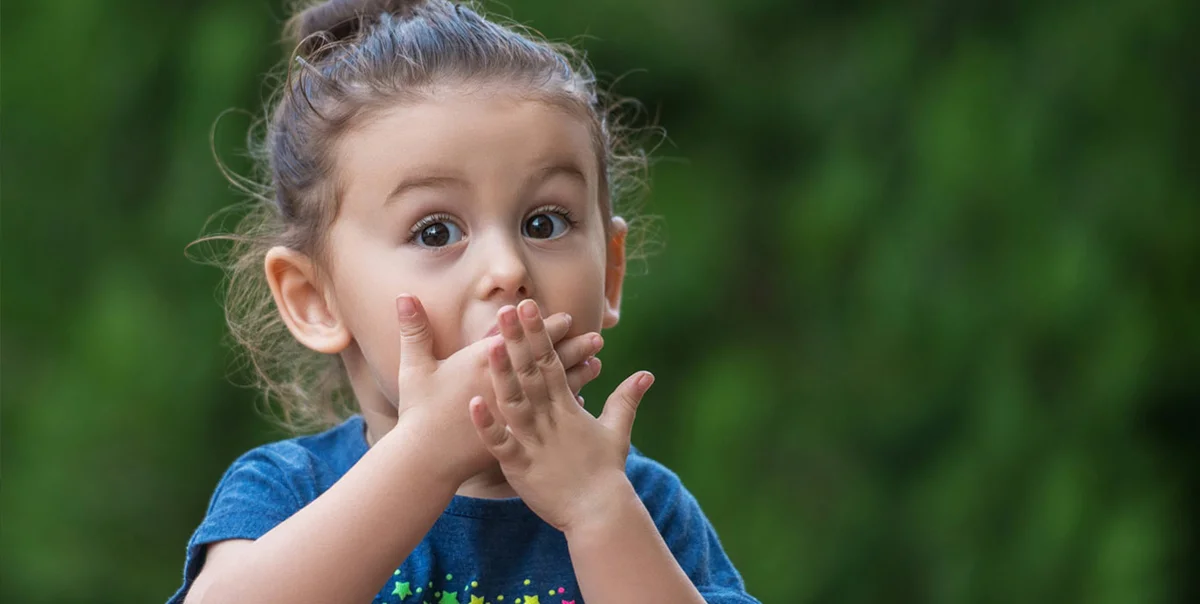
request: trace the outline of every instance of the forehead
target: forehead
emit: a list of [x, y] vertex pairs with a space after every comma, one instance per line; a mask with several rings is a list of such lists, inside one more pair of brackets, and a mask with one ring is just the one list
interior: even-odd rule
[[381, 190], [414, 173], [447, 175], [470, 181], [515, 179], [554, 166], [572, 165], [583, 174], [590, 190], [595, 191], [598, 177], [598, 164], [589, 127], [584, 119], [555, 104], [501, 93], [494, 94], [443, 95], [427, 100], [394, 106], [359, 124], [342, 137], [334, 151], [344, 190], [349, 198], [366, 193], [375, 198]]

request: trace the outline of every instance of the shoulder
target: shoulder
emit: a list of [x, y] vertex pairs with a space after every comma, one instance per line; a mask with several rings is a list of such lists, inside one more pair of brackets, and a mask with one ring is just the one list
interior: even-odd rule
[[632, 449], [626, 463], [626, 473], [664, 541], [683, 570], [697, 587], [707, 602], [736, 603], [757, 602], [746, 593], [742, 579], [723, 549], [719, 537], [694, 496], [686, 489], [678, 475], [663, 464], [652, 459], [636, 449]]
[[237, 458], [226, 471], [215, 488], [205, 516], [188, 543], [183, 585], [169, 602], [181, 602], [204, 565], [209, 544], [224, 542], [226, 550], [231, 540], [256, 540], [323, 493], [365, 454], [366, 447], [361, 416], [355, 416], [333, 428], [315, 435], [295, 437], [256, 447]]
[[684, 486], [680, 478], [676, 473], [660, 462], [651, 458], [632, 446], [626, 461], [626, 474], [637, 493], [661, 530], [662, 524], [669, 521], [681, 513], [686, 515], [694, 510], [698, 512], [698, 505], [694, 497]]
[[245, 453], [234, 462], [233, 466], [246, 465], [260, 465], [272, 466], [285, 470], [303, 471], [317, 465], [326, 465], [331, 470], [344, 472], [366, 452], [366, 444], [362, 434], [363, 424], [362, 417], [356, 415], [329, 429], [316, 434], [295, 437], [262, 445]]
[[210, 514], [216, 510], [224, 496], [230, 495], [243, 500], [248, 497], [264, 497], [293, 509], [301, 507], [313, 499], [339, 479], [365, 452], [366, 446], [361, 433], [362, 417], [355, 416], [335, 427], [317, 434], [295, 437], [259, 446], [241, 455], [229, 467], [215, 489]]
[[639, 493], [643, 494], [643, 489], [650, 491], [658, 491], [664, 489], [681, 488], [682, 484], [677, 474], [658, 461], [651, 458], [635, 447], [631, 447], [626, 460], [626, 474]]

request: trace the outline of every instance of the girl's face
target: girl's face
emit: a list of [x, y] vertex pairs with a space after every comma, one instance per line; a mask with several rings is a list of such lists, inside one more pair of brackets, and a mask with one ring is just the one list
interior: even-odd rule
[[569, 336], [595, 331], [616, 324], [624, 269], [624, 223], [617, 217], [607, 226], [600, 207], [598, 166], [587, 125], [579, 118], [553, 105], [503, 94], [477, 94], [399, 106], [347, 133], [335, 149], [342, 203], [329, 236], [329, 280], [333, 311], [353, 338], [348, 353], [359, 355], [386, 397], [395, 405], [400, 335], [394, 300], [401, 292], [416, 295], [424, 305], [433, 331], [435, 356], [442, 358], [490, 334], [499, 308], [532, 297], [547, 315], [565, 311], [574, 318]]

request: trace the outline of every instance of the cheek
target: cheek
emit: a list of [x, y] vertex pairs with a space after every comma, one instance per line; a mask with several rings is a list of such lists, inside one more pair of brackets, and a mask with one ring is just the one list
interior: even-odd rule
[[395, 302], [396, 296], [407, 291], [403, 287], [404, 275], [393, 269], [386, 268], [393, 263], [362, 249], [358, 254], [344, 256], [335, 276], [334, 285], [341, 319], [349, 330], [350, 334], [375, 377], [385, 384], [387, 377], [396, 375], [399, 362], [399, 347], [400, 329]]
[[434, 339], [434, 356], [438, 359], [445, 359], [462, 348], [466, 344], [462, 341], [460, 313], [455, 310], [459, 307], [457, 301], [444, 299], [448, 292], [440, 292], [430, 291], [423, 297], [417, 294], [424, 304]]
[[603, 269], [590, 264], [585, 267], [576, 267], [557, 276], [545, 300], [552, 312], [568, 312], [573, 318], [570, 335], [577, 335], [594, 331], [600, 332], [604, 308], [604, 296]]
[[354, 302], [349, 307], [345, 319], [353, 337], [374, 372], [381, 375], [396, 375], [399, 363], [401, 330], [395, 304], [396, 297], [403, 293], [417, 297], [424, 309], [434, 340], [434, 354], [436, 358], [444, 359], [460, 348], [458, 301], [451, 298], [452, 289], [436, 279], [403, 271], [387, 270], [369, 274], [360, 274], [353, 285], [347, 284]]

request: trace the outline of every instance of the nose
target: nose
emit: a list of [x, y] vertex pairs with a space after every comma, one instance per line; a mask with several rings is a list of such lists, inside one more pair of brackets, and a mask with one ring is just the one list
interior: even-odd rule
[[514, 303], [534, 295], [533, 287], [527, 259], [519, 241], [513, 241], [511, 237], [497, 234], [476, 242], [476, 251], [481, 267], [481, 277], [479, 281], [479, 295], [481, 299], [489, 300], [494, 299], [506, 303]]

